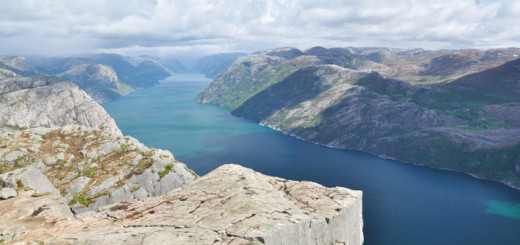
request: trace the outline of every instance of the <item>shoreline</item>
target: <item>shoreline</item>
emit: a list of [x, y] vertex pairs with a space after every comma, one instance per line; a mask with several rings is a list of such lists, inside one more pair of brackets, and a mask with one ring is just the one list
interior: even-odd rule
[[[355, 149], [330, 145], [323, 144], [311, 141], [300, 137], [294, 134], [289, 134], [275, 127], [268, 125], [264, 123], [256, 123], [259, 125], [264, 126], [270, 128], [287, 136], [293, 137], [300, 140], [311, 143], [316, 145], [334, 149], [343, 150], [349, 150], [361, 152], [365, 153], [384, 159], [392, 160], [404, 164], [408, 164], [421, 167], [426, 167], [432, 169], [457, 173], [463, 174], [474, 178], [480, 180], [488, 181], [500, 184], [512, 189], [520, 192], [520, 187], [514, 186], [509, 184], [509, 183], [496, 180], [489, 179], [478, 176], [474, 174], [462, 171], [448, 168], [439, 168], [433, 167], [426, 165], [403, 161], [395, 158], [383, 155], [376, 154], [371, 152]], [[246, 118], [239, 117], [247, 121], [254, 122], [246, 119]]]

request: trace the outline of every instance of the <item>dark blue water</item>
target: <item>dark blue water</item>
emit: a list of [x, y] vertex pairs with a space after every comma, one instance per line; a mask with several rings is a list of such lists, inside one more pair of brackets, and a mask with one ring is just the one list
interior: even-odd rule
[[225, 163], [237, 163], [263, 173], [290, 179], [314, 181], [329, 187], [340, 186], [363, 191], [363, 205], [365, 244], [520, 244], [520, 192], [497, 183], [476, 179], [462, 174], [414, 166], [376, 157], [362, 152], [332, 149], [305, 142], [230, 115], [228, 109], [194, 102], [196, 95], [211, 82], [200, 75], [177, 75], [166, 80], [156, 87], [138, 91], [117, 100], [102, 105], [116, 121], [124, 134], [133, 136], [150, 147], [167, 149], [201, 176]]

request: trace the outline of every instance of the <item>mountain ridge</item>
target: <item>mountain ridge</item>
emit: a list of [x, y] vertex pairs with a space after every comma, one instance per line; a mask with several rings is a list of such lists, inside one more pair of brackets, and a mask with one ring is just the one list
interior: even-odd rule
[[[268, 50], [238, 59], [230, 68], [198, 95], [197, 102], [212, 103], [230, 108], [232, 114], [271, 127], [289, 135], [330, 147], [360, 150], [405, 162], [468, 173], [477, 177], [499, 181], [515, 188], [520, 188], [520, 136], [518, 103], [520, 80], [517, 76], [520, 49], [466, 50], [443, 50], [439, 51], [378, 49], [370, 48], [338, 48], [328, 49], [317, 47], [303, 51], [287, 48]], [[461, 65], [450, 65], [453, 61]]]

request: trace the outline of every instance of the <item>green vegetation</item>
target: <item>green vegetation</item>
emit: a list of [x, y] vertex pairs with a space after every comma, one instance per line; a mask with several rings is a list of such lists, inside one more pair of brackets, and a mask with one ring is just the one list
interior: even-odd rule
[[74, 204], [76, 202], [81, 204], [85, 206], [89, 206], [92, 202], [92, 199], [90, 198], [85, 197], [84, 195], [79, 195], [81, 196], [75, 196], [71, 202], [71, 204]]
[[41, 193], [34, 193], [30, 196], [35, 197], [39, 197], [44, 196], [50, 194], [50, 192], [45, 192]]
[[83, 171], [82, 171], [81, 175], [86, 176], [90, 178], [94, 176], [94, 171], [91, 167], [85, 166]]
[[13, 125], [5, 124], [1, 126], [3, 127], [15, 130], [23, 130], [27, 129], [27, 128], [16, 125]]
[[[226, 83], [227, 87], [223, 90], [219, 89], [219, 96], [213, 97], [212, 102], [218, 104], [228, 107], [233, 110], [239, 107], [250, 98], [272, 85], [281, 81], [296, 71], [311, 64], [307, 62], [295, 62], [291, 61], [282, 64], [274, 65], [275, 74], [269, 74], [265, 72], [259, 72], [252, 74], [250, 68], [245, 64], [238, 65], [231, 70], [223, 74], [218, 80]], [[199, 96], [211, 96], [210, 90], [212, 86], [219, 86], [217, 85], [211, 85], [206, 89]], [[230, 83], [227, 81], [233, 81]]]
[[104, 191], [104, 192], [97, 193], [91, 196], [86, 196], [84, 192], [82, 192], [78, 195], [73, 197], [74, 198], [70, 201], [69, 205], [72, 205], [76, 203], [79, 203], [87, 207], [95, 201], [94, 199], [95, 199], [101, 196], [109, 195], [112, 194], [108, 191]]
[[165, 166], [165, 170], [161, 171], [158, 172], [159, 177], [162, 178], [165, 176], [172, 170], [173, 166], [172, 164], [168, 164], [166, 165]]
[[136, 186], [135, 186], [130, 190], [132, 193], [138, 191], [141, 187], [142, 186], [138, 185]]
[[456, 127], [463, 130], [484, 130], [488, 128], [486, 128], [474, 126], [464, 125], [460, 125]]
[[[251, 97], [240, 106], [231, 112], [234, 114], [255, 121], [260, 121], [271, 116], [273, 113], [278, 112], [277, 117], [283, 120], [277, 121], [289, 125], [293, 123], [285, 122], [287, 118], [280, 114], [286, 114], [291, 105], [297, 105], [302, 102], [316, 97], [322, 92], [328, 89], [331, 85], [324, 85], [318, 82], [320, 78], [315, 75], [316, 69], [312, 68], [307, 69], [301, 69], [293, 73], [282, 80]], [[286, 108], [284, 112], [278, 111], [283, 108]]]
[[190, 169], [186, 166], [184, 166], [184, 169], [190, 173], [194, 176], [198, 176], [197, 175], [194, 171]]
[[165, 171], [167, 170], [163, 171], [159, 171], [158, 174], [160, 178], [162, 178], [170, 171]]

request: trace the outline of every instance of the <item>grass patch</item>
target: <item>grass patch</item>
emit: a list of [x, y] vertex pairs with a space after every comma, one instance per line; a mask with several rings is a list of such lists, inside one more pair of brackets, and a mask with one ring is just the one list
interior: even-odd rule
[[165, 170], [163, 171], [159, 171], [158, 174], [161, 179], [165, 176], [172, 170], [173, 166], [172, 164], [168, 164], [166, 165], [165, 166]]
[[142, 187], [139, 185], [137, 186], [135, 186], [130, 190], [132, 193], [137, 191]]
[[186, 166], [184, 166], [184, 169], [190, 173], [194, 176], [196, 177], [197, 175], [194, 171], [190, 169]]
[[5, 124], [1, 126], [3, 126], [3, 127], [15, 130], [23, 130], [27, 129], [27, 128], [16, 125], [13, 125]]
[[90, 198], [85, 197], [84, 195], [82, 195], [74, 197], [71, 204], [77, 203], [76, 202], [81, 204], [85, 206], [89, 206], [92, 202], [92, 199]]
[[87, 207], [91, 204], [95, 202], [94, 198], [95, 199], [101, 196], [109, 195], [112, 193], [108, 191], [104, 191], [91, 196], [87, 196], [83, 193], [81, 193], [77, 196], [73, 197], [74, 198], [70, 201], [69, 205], [72, 205], [76, 203], [79, 203]]
[[34, 193], [30, 196], [35, 197], [39, 197], [44, 196], [50, 194], [50, 192], [45, 192], [41, 193]]

